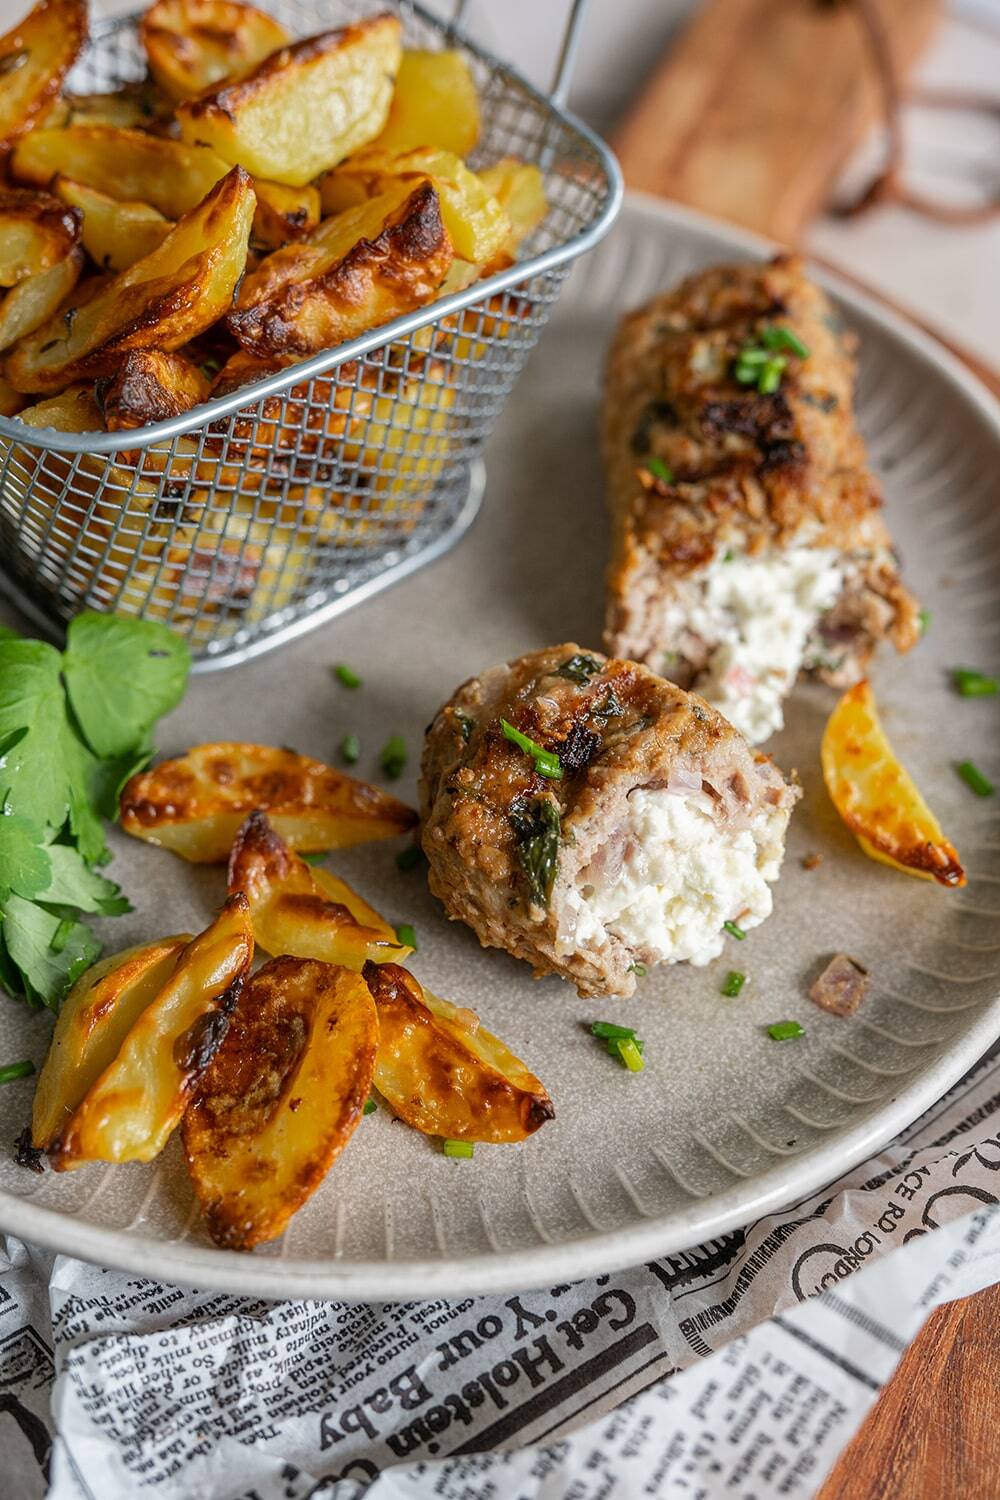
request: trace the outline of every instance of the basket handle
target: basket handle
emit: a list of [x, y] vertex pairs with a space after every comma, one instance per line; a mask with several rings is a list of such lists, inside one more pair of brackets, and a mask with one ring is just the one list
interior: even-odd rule
[[[556, 105], [561, 106], [565, 104], [574, 67], [585, 11], [589, 0], [573, 0], [563, 37], [549, 96]], [[451, 28], [461, 28], [470, 0], [455, 0], [451, 21]]]

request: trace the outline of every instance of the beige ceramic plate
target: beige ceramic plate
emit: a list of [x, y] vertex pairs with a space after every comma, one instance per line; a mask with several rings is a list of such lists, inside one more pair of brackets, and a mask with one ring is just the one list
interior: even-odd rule
[[[34, 1242], [166, 1280], [275, 1297], [447, 1297], [570, 1279], [694, 1244], [806, 1193], [870, 1153], [927, 1107], [1000, 1032], [1000, 800], [979, 802], [955, 776], [953, 762], [970, 757], [1000, 783], [996, 703], [955, 698], [945, 678], [949, 664], [998, 669], [1000, 417], [983, 390], [933, 343], [844, 288], [840, 301], [863, 341], [860, 411], [910, 581], [934, 616], [927, 640], [903, 663], [883, 655], [873, 676], [889, 733], [963, 854], [971, 876], [967, 890], [951, 894], [867, 861], [838, 821], [821, 786], [817, 749], [831, 697], [819, 688], [796, 692], [786, 731], [769, 746], [785, 768], [798, 767], [804, 786], [772, 919], [707, 970], [661, 969], [624, 1005], [586, 1003], [554, 979], [535, 984], [524, 967], [443, 921], [419, 873], [399, 874], [391, 844], [352, 851], [335, 865], [393, 920], [415, 923], [421, 946], [412, 966], [438, 993], [475, 1008], [551, 1087], [559, 1118], [522, 1148], [478, 1148], [473, 1162], [449, 1160], [382, 1111], [363, 1121], [348, 1151], [279, 1244], [244, 1257], [211, 1249], [197, 1223], [176, 1142], [157, 1164], [37, 1178], [5, 1161], [0, 1168], [0, 1225]], [[464, 677], [505, 657], [561, 639], [599, 642], [606, 533], [594, 427], [602, 353], [619, 314], [698, 265], [756, 251], [754, 243], [687, 212], [633, 198], [605, 243], [578, 270], [487, 451], [487, 497], [479, 523], [451, 555], [271, 658], [197, 681], [159, 737], [166, 753], [206, 738], [260, 738], [328, 758], [347, 729], [363, 738], [362, 773], [374, 774], [377, 749], [393, 731], [405, 734], [415, 761], [422, 729], [440, 700]], [[114, 946], [201, 925], [220, 895], [222, 877], [116, 836], [114, 871], [137, 907], [104, 932]], [[847, 1023], [821, 1014], [804, 996], [819, 962], [841, 948], [871, 965], [875, 987], [860, 1016]], [[608, 1014], [637, 1025], [647, 1042], [647, 1071], [631, 1077], [593, 1043], [582, 1023]], [[50, 1023], [6, 1001], [0, 1004], [0, 1059], [43, 1055]], [[13, 1141], [30, 1108], [31, 1082], [0, 1089], [0, 1141]], [[803, 1042], [770, 1042], [763, 1026], [792, 1016], [808, 1028]], [[720, 981], [735, 962], [753, 977], [744, 998], [720, 999]], [[363, 691], [344, 691], [328, 668], [349, 661], [364, 675]], [[818, 871], [802, 871], [800, 857], [818, 849], [825, 857]]]

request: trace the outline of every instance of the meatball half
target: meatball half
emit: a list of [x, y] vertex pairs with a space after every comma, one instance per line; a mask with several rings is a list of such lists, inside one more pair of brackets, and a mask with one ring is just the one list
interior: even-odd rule
[[656, 676], [646, 667], [566, 644], [526, 655], [467, 681], [438, 712], [427, 732], [421, 774], [422, 844], [429, 862], [429, 884], [451, 918], [468, 923], [484, 946], [499, 947], [531, 963], [537, 976], [555, 972], [573, 980], [583, 996], [631, 995], [638, 966], [683, 962], [704, 965], [721, 953], [727, 921], [749, 929], [769, 916], [790, 813], [798, 794], [769, 759], [753, 753], [730, 723], [702, 699]]
[[903, 652], [919, 638], [918, 607], [902, 583], [881, 508], [881, 496], [853, 418], [854, 346], [824, 292], [807, 278], [799, 260], [782, 256], [771, 263], [711, 267], [625, 318], [609, 351], [602, 433], [615, 541], [608, 579], [606, 646], [700, 692], [756, 744], [782, 726], [782, 703], [802, 669], [840, 688], [859, 680], [878, 641], [886, 636]]

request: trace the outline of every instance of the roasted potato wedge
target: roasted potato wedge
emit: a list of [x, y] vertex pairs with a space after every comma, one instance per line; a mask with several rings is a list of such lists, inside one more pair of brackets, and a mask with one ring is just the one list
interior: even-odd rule
[[47, 270], [21, 281], [0, 299], [0, 352], [5, 351], [46, 323], [69, 296], [78, 281], [84, 262], [84, 257], [79, 247], [75, 247], [66, 258]]
[[41, 119], [56, 101], [63, 80], [82, 48], [88, 34], [87, 0], [40, 0], [20, 23], [0, 39], [0, 157]]
[[175, 225], [150, 204], [119, 200], [90, 186], [58, 175], [52, 185], [55, 195], [82, 215], [81, 240], [89, 255], [102, 270], [114, 272], [123, 271], [158, 248]]
[[252, 244], [259, 249], [276, 249], [310, 234], [319, 225], [321, 210], [319, 189], [311, 185], [295, 188], [262, 179], [254, 179], [257, 202], [252, 234]]
[[403, 52], [386, 125], [373, 145], [376, 150], [399, 153], [422, 147], [438, 147], [464, 158], [475, 146], [480, 134], [480, 116], [477, 90], [465, 56], [456, 50], [430, 51], [412, 50]]
[[139, 37], [146, 52], [151, 74], [164, 93], [175, 101], [191, 98], [216, 85], [250, 71], [269, 54], [289, 42], [289, 34], [277, 20], [253, 6], [233, 0], [158, 0], [143, 14]]
[[48, 1150], [102, 1074], [114, 1063], [131, 1029], [167, 983], [192, 935], [182, 934], [147, 945], [134, 947], [101, 960], [76, 981], [62, 1004], [35, 1093], [32, 1116], [32, 1143], [36, 1148]]
[[5, 375], [15, 388], [31, 392], [56, 391], [84, 374], [104, 374], [112, 370], [122, 354], [130, 350], [156, 348], [170, 353], [216, 321], [231, 303], [233, 291], [244, 269], [255, 200], [249, 175], [237, 166], [212, 190], [198, 207], [182, 217], [158, 249], [115, 277], [84, 305], [64, 310], [17, 346], [6, 362]]
[[177, 111], [182, 137], [189, 142], [204, 142], [228, 162], [239, 163], [256, 176], [300, 188], [378, 136], [385, 124], [402, 53], [400, 20], [384, 14], [298, 41], [271, 54], [244, 78], [180, 104]]
[[0, 287], [11, 287], [25, 279], [50, 269], [66, 258], [79, 240], [82, 215], [47, 193], [0, 186]]
[[0, 377], [0, 416], [9, 417], [16, 415], [29, 403], [29, 398], [16, 391]]
[[[373, 240], [362, 238], [340, 256], [339, 241], [329, 234], [320, 242], [277, 252], [268, 260], [320, 252], [303, 274], [276, 286], [267, 261], [254, 276], [247, 277], [235, 312], [226, 320], [229, 329], [242, 347], [259, 358], [290, 353], [302, 354], [333, 347], [429, 302], [436, 294], [450, 266], [453, 254], [450, 240], [442, 222], [437, 194], [428, 182], [415, 189], [388, 218]], [[332, 256], [327, 247], [332, 239], [336, 245]], [[365, 206], [348, 214], [363, 214]]]
[[371, 1086], [378, 1040], [378, 1022], [372, 997], [360, 976], [329, 964], [289, 957], [274, 958], [244, 987], [226, 1034], [183, 1121], [182, 1136], [189, 1171], [213, 1242], [225, 1248], [245, 1250], [281, 1234], [291, 1217], [315, 1191], [359, 1124]]
[[111, 92], [87, 94], [65, 94], [63, 98], [64, 112], [43, 121], [48, 128], [79, 124], [112, 126], [118, 128], [159, 132], [168, 126], [172, 113], [172, 102], [148, 79], [126, 84]]
[[944, 836], [939, 823], [893, 751], [881, 725], [870, 685], [864, 680], [845, 692], [829, 717], [822, 740], [821, 755], [824, 779], [833, 804], [868, 856], [908, 873], [956, 889], [967, 882], [957, 851]]
[[499, 253], [512, 232], [510, 222], [499, 202], [476, 175], [452, 152], [424, 147], [400, 155], [371, 151], [363, 152], [327, 176], [320, 188], [324, 213], [332, 215], [348, 209], [366, 197], [374, 197], [400, 180], [416, 184], [428, 179], [438, 194], [441, 216], [457, 257], [483, 266]]
[[326, 870], [310, 867], [275, 833], [262, 811], [249, 815], [236, 836], [229, 862], [229, 891], [243, 891], [249, 900], [256, 940], [268, 953], [318, 959], [360, 972], [366, 962], [402, 961], [413, 950], [399, 942], [392, 927], [349, 886]]
[[45, 186], [57, 175], [85, 184], [121, 201], [147, 203], [173, 221], [202, 203], [212, 188], [231, 170], [227, 162], [203, 145], [192, 145], [134, 130], [102, 125], [76, 124], [63, 129], [36, 129], [21, 142], [11, 157], [12, 173], [22, 181]]
[[148, 350], [131, 352], [122, 359], [114, 374], [98, 382], [96, 394], [108, 430], [119, 430], [141, 427], [187, 411], [206, 399], [210, 386], [208, 378], [182, 354]]
[[126, 833], [169, 849], [196, 864], [226, 861], [237, 830], [251, 811], [265, 811], [278, 834], [297, 850], [316, 852], [401, 835], [414, 827], [417, 814], [396, 799], [377, 788], [291, 750], [243, 743], [225, 742], [194, 747], [181, 758], [166, 761], [131, 778], [121, 794], [121, 824]]
[[150, 1161], [160, 1152], [184, 1113], [194, 1089], [222, 1039], [228, 1015], [253, 958], [253, 940], [247, 901], [241, 895], [229, 896], [216, 920], [182, 950], [166, 980], [128, 1029], [113, 1059], [102, 1071], [48, 1145], [49, 1155], [55, 1170], [70, 1170], [89, 1161]]
[[523, 240], [543, 222], [548, 211], [543, 174], [537, 166], [511, 158], [505, 158], [478, 173], [479, 179], [506, 212], [511, 231], [501, 247], [501, 253], [515, 259]]
[[395, 963], [366, 964], [363, 974], [375, 1001], [379, 1023], [379, 1044], [374, 1083], [397, 1115], [414, 1128], [430, 1136], [505, 1144], [525, 1139], [555, 1114], [545, 1087], [501, 1041], [483, 1028], [474, 1012], [453, 1005], [431, 994], [406, 970]]

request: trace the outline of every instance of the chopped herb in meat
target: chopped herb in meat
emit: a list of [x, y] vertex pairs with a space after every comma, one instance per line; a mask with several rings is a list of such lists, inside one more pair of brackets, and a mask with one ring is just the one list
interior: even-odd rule
[[667, 484], [672, 484], [674, 480], [673, 472], [661, 458], [653, 456], [645, 460], [645, 468], [653, 477]]
[[460, 727], [464, 743], [468, 743], [471, 737], [473, 731], [474, 723], [471, 717], [459, 709], [454, 709], [454, 716]]
[[575, 654], [562, 663], [555, 671], [553, 675], [565, 678], [580, 684], [584, 684], [601, 670], [601, 664], [591, 656], [584, 654]]
[[608, 719], [615, 717], [624, 717], [624, 710], [615, 693], [613, 686], [609, 686], [606, 695], [598, 705], [591, 710], [591, 717], [601, 725], [607, 724]]
[[561, 816], [557, 806], [545, 797], [526, 807], [516, 807], [511, 810], [510, 820], [517, 836], [518, 856], [529, 885], [533, 900], [543, 906], [547, 906], [558, 868]]
[[508, 720], [501, 718], [501, 728], [504, 737], [515, 744], [532, 758], [536, 773], [550, 779], [561, 779], [562, 773], [559, 756], [554, 752], [546, 749], [537, 742], [514, 727]]

